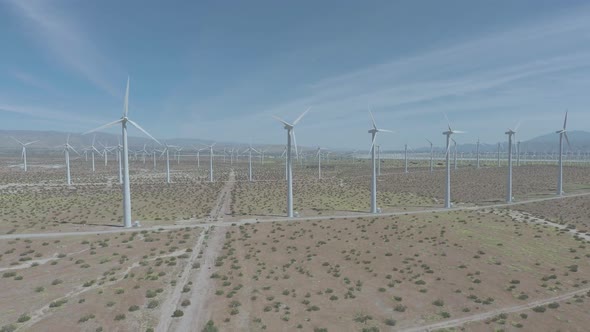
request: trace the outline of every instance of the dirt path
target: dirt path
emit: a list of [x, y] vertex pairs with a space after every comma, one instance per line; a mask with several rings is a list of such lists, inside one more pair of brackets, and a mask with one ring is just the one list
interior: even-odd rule
[[[207, 227], [218, 224], [217, 222], [209, 222], [209, 223], [174, 225], [168, 225], [148, 227], [130, 228], [119, 228], [103, 230], [71, 232], [41, 233], [31, 233], [9, 234], [0, 235], [0, 240], [22, 238], [20, 239], [31, 238], [46, 238], [72, 236], [81, 236], [105, 234], [112, 233], [148, 231], [155, 230], [170, 230], [179, 229], [187, 227]], [[409, 211], [403, 211], [386, 213], [382, 213], [378, 215], [383, 217], [405, 215], [412, 215], [459, 211], [474, 211], [495, 208], [504, 208], [512, 206], [577, 197], [589, 196], [590, 192], [567, 195], [560, 197], [556, 196], [526, 200], [510, 203], [502, 203], [490, 205], [483, 205], [464, 207], [457, 207], [448, 209], [444, 208], [437, 208]], [[324, 220], [332, 218], [340, 218], [349, 217], [352, 215], [341, 214], [339, 215], [325, 215], [294, 218], [288, 218], [284, 217], [264, 219], [242, 219], [235, 222], [237, 225], [242, 224], [256, 222], [305, 221]], [[354, 217], [368, 217], [375, 215], [368, 213], [356, 213]]]
[[231, 213], [230, 209], [231, 199], [231, 192], [233, 189], [235, 182], [235, 173], [233, 169], [231, 169], [229, 175], [229, 180], [225, 182], [224, 186], [222, 189], [210, 214], [210, 219], [213, 221], [223, 221], [224, 216]]
[[590, 288], [584, 288], [557, 296], [549, 298], [533, 301], [525, 304], [508, 307], [497, 309], [483, 313], [473, 315], [432, 324], [415, 327], [400, 330], [398, 331], [409, 332], [434, 331], [436, 330], [452, 328], [461, 326], [468, 323], [480, 321], [491, 318], [503, 313], [513, 313], [531, 309], [537, 306], [546, 305], [553, 302], [561, 302], [570, 299], [576, 295], [580, 295], [589, 292]]
[[161, 315], [159, 321], [156, 331], [167, 331], [171, 323], [174, 310], [176, 310], [182, 294], [182, 289], [188, 282], [192, 269], [192, 265], [197, 259], [205, 238], [209, 232], [210, 228], [206, 228], [200, 235], [195, 245], [192, 249], [193, 250], [191, 255], [185, 266], [181, 276], [172, 292], [171, 296], [168, 296], [162, 305]]
[[[37, 264], [37, 266], [39, 266], [47, 263], [51, 261], [60, 259], [59, 255], [60, 254], [56, 252], [51, 256], [46, 258], [28, 261], [28, 262], [22, 264], [10, 266], [8, 267], [0, 267], [0, 272], [6, 271], [9, 270], [13, 270], [24, 269], [33, 267], [33, 264]], [[84, 249], [79, 251], [67, 254], [66, 257], [70, 257], [71, 256], [76, 255], [89, 250], [90, 249]]]
[[[217, 255], [221, 252], [227, 228], [217, 226], [230, 211], [231, 194], [235, 181], [235, 174], [232, 168], [229, 175], [230, 181], [227, 181], [222, 189], [210, 214], [211, 224], [207, 227], [208, 231], [201, 234], [205, 237], [199, 241], [193, 250], [193, 255], [185, 268], [184, 272], [173, 293], [166, 301], [163, 307], [162, 314], [156, 331], [187, 331], [204, 326], [210, 315], [206, 310], [207, 300], [214, 295], [213, 282], [209, 275], [214, 268]], [[182, 295], [181, 290], [190, 280], [193, 286], [190, 295], [191, 305], [183, 309], [185, 313], [181, 318], [175, 319], [171, 317], [174, 310], [178, 307]], [[193, 274], [192, 263], [196, 261], [198, 253], [202, 250], [201, 267]]]
[[227, 228], [225, 227], [215, 227], [207, 242], [207, 246], [204, 251], [200, 269], [192, 276], [193, 288], [190, 297], [191, 305], [186, 307], [184, 315], [169, 328], [168, 331], [200, 331], [210, 317], [210, 313], [207, 309], [208, 301], [214, 296], [214, 279], [209, 278], [215, 268], [215, 262], [218, 255], [222, 249]]
[[567, 225], [558, 224], [553, 222], [546, 219], [540, 218], [532, 214], [526, 212], [514, 210], [509, 210], [508, 215], [514, 220], [520, 222], [529, 222], [536, 223], [542, 225], [547, 225], [552, 226], [561, 230], [565, 230], [573, 236], [576, 236], [582, 238], [587, 241], [590, 241], [590, 234], [582, 233], [575, 228], [571, 229], [567, 227]]

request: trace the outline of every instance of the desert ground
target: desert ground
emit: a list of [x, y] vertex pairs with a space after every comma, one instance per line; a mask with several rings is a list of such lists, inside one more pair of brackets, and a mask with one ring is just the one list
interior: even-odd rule
[[412, 162], [406, 174], [401, 160], [382, 160], [378, 185], [378, 204], [382, 214], [368, 215], [370, 170], [367, 159], [336, 158], [323, 162], [320, 180], [316, 161], [311, 158], [294, 163], [294, 205], [298, 218], [286, 219], [284, 162], [279, 158], [253, 159], [253, 181], [248, 181], [248, 158], [214, 160], [214, 181], [209, 183], [209, 159], [202, 155], [198, 164], [193, 155], [170, 161], [171, 183], [166, 183], [164, 160], [131, 158], [132, 217], [142, 225], [129, 229], [121, 228], [122, 210], [117, 160], [96, 160], [94, 173], [83, 156], [72, 161], [72, 186], [66, 186], [63, 158], [53, 156], [30, 158], [28, 172], [23, 172], [16, 157], [0, 157], [0, 293], [0, 331], [339, 331], [424, 331], [445, 330], [488, 331], [585, 331], [590, 321], [590, 233], [590, 165], [567, 165], [564, 169], [565, 197], [555, 197], [557, 165], [528, 163], [514, 168], [514, 204], [504, 204], [507, 166], [488, 162], [480, 170], [465, 160], [451, 175], [453, 209], [443, 209], [445, 171], [439, 161], [431, 174], [426, 161]]

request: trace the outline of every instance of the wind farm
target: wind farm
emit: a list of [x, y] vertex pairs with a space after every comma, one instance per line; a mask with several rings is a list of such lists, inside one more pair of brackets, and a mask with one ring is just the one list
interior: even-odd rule
[[494, 6], [456, 2], [457, 14], [436, 3], [430, 9], [402, 4], [349, 5], [235, 3], [230, 10], [202, 4], [177, 4], [177, 9], [146, 3], [140, 12], [123, 2], [117, 12], [110, 3], [95, 3], [92, 11], [78, 4], [9, 1], [0, 5], [0, 33], [11, 38], [0, 88], [0, 332], [25, 331], [314, 331], [415, 331], [586, 331], [590, 323], [590, 128], [586, 76], [590, 7], [551, 3], [545, 9], [500, 1]]

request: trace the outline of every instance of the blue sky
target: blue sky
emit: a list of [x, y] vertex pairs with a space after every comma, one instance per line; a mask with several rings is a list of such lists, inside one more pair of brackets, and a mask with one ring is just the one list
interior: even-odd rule
[[371, 105], [379, 126], [397, 132], [378, 137], [384, 149], [397, 149], [407, 143], [415, 147], [425, 145], [424, 137], [443, 145], [444, 111], [455, 127], [468, 132], [456, 139], [462, 144], [480, 139], [489, 143], [505, 140], [504, 130], [522, 120], [518, 138], [524, 140], [559, 129], [565, 109], [570, 109], [570, 130], [590, 130], [590, 4], [585, 1], [320, 1], [91, 1], [55, 0], [40, 1], [0, 0], [0, 39], [4, 44], [0, 53], [0, 129], [36, 129], [81, 132], [121, 117], [126, 76], [131, 76], [130, 117], [158, 138], [190, 137], [226, 141], [284, 144], [286, 134], [272, 113], [291, 121], [308, 107], [313, 108], [296, 129], [298, 144], [369, 149], [367, 104]]

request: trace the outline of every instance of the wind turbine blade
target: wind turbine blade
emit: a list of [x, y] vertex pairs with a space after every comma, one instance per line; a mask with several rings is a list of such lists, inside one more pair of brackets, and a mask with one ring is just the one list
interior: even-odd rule
[[66, 141], [66, 145], [69, 145], [70, 134], [68, 134], [67, 137]]
[[146, 131], [143, 128], [133, 121], [128, 119], [128, 122], [132, 124], [135, 127], [141, 131], [146, 135], [156, 142], [161, 145], [161, 143]]
[[82, 135], [84, 135], [95, 132], [100, 130], [114, 125], [122, 122], [123, 120], [124, 119], [120, 119], [115, 121], [114, 121], [99, 127], [88, 131], [83, 133]]
[[126, 117], [127, 117], [128, 113], [129, 95], [129, 83], [130, 79], [128, 75], [128, 79], [127, 81], [125, 97], [124, 102], [124, 111], [123, 116]]
[[298, 150], [296, 139], [296, 136], [293, 128], [291, 131], [291, 133], [293, 140], [296, 154], [296, 158], [297, 160], [299, 159]]
[[448, 144], [445, 155], [446, 158], [447, 154], [448, 156], [450, 151], [451, 145], [452, 144]]
[[571, 145], [569, 141], [569, 139], [567, 133], [568, 132], [564, 132], [564, 136], [566, 139], [567, 144], [569, 149], [571, 150]]
[[568, 115], [568, 111], [566, 111], [565, 117], [564, 119], [563, 130], [566, 130], [567, 121]]
[[35, 140], [37, 141], [32, 141], [24, 144], [24, 146], [26, 146], [39, 142], [39, 140]]
[[513, 131], [516, 132], [517, 132], [521, 124], [521, 121], [519, 121], [516, 125]]
[[461, 131], [455, 130], [451, 132], [454, 134], [460, 134], [467, 133], [465, 131]]
[[380, 132], [394, 133], [393, 132], [395, 131], [384, 129], [376, 129]]
[[306, 111], [301, 114], [293, 123], [293, 125], [297, 125], [298, 122], [310, 111], [311, 107], [309, 107]]
[[367, 107], [369, 107], [369, 111], [368, 111], [372, 121], [373, 129], [377, 129], [376, 123], [373, 115], [370, 109], [370, 106]]
[[376, 133], [374, 136], [373, 134], [371, 146], [370, 147], [369, 152], [371, 152], [375, 144], [376, 138]]
[[71, 149], [72, 150], [77, 154], [80, 156], [81, 156], [74, 148], [74, 147], [68, 144], [67, 143], [67, 148]]
[[274, 115], [272, 115], [273, 118], [282, 123], [286, 126], [292, 127], [295, 126], [278, 117]]
[[15, 138], [11, 136], [10, 137], [10, 138], [22, 145], [24, 145], [22, 142]]
[[427, 142], [432, 145], [433, 144], [430, 140], [426, 139]]
[[443, 112], [445, 118], [447, 122], [449, 131], [452, 131], [451, 127], [450, 122], [447, 115], [446, 116], [446, 112]]

